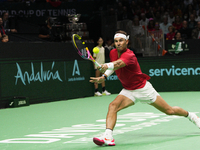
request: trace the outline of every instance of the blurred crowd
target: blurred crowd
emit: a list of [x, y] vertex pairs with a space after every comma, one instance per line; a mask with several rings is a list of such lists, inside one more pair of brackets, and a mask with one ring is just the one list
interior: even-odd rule
[[[99, 4], [108, 10], [109, 15], [117, 15], [117, 21], [129, 20], [133, 21], [132, 22], [134, 27], [140, 26], [144, 29], [146, 29], [150, 32], [162, 32], [165, 40], [170, 40], [193, 39], [200, 39], [200, 0], [112, 0], [108, 1], [104, 0], [0, 0], [0, 1], [15, 2], [55, 2], [55, 3], [79, 1], [98, 1], [98, 5]], [[9, 32], [16, 33], [17, 31], [16, 29], [9, 27], [9, 21], [8, 14], [4, 14], [0, 19], [0, 37], [1, 39], [5, 37], [7, 38], [6, 33]], [[137, 32], [142, 29], [138, 27]], [[99, 10], [103, 10], [103, 9], [99, 7]]]
[[139, 24], [141, 26], [145, 26], [150, 33], [157, 30], [162, 31], [166, 40], [170, 40], [193, 39], [200, 39], [200, 0], [130, 0], [119, 0], [115, 7], [110, 6], [109, 11], [117, 14], [118, 21], [125, 20], [133, 20], [133, 26], [137, 26], [135, 23], [136, 18], [138, 18]]
[[96, 1], [94, 0], [0, 0], [0, 2], [69, 2], [82, 1]]

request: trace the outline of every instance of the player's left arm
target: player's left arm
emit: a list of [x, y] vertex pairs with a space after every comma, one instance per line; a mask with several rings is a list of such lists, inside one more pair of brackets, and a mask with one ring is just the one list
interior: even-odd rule
[[[110, 62], [114, 64], [114, 68], [113, 68], [114, 71], [126, 66], [126, 65], [123, 60], [119, 59], [113, 62]], [[107, 68], [109, 64], [106, 64], [107, 65]], [[108, 68], [107, 69], [108, 69]]]

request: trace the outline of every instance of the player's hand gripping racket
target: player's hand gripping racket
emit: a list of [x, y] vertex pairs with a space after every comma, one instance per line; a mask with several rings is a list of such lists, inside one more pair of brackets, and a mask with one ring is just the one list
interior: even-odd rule
[[88, 47], [85, 46], [85, 42], [82, 41], [80, 36], [76, 34], [73, 34], [72, 37], [72, 42], [77, 52], [83, 59], [90, 60], [95, 63], [96, 66], [100, 68], [98, 69], [101, 70], [101, 65], [97, 62], [95, 60], [92, 56], [90, 52], [89, 51]]

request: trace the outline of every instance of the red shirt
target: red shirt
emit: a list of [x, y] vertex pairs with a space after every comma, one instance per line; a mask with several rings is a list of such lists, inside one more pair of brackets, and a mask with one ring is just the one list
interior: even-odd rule
[[171, 35], [171, 33], [167, 33], [166, 38], [166, 40], [172, 40], [174, 38], [175, 34], [175, 33], [174, 31]]
[[179, 24], [173, 23], [173, 27], [174, 26], [176, 30], [180, 30], [182, 27], [182, 23]]
[[111, 61], [115, 61], [119, 59], [121, 60], [126, 64], [126, 66], [119, 69], [115, 71], [115, 72], [119, 79], [122, 84], [123, 87], [128, 90], [132, 90], [139, 89], [144, 87], [146, 83], [146, 80], [148, 80], [151, 78], [147, 75], [142, 73], [141, 69], [140, 68], [139, 64], [135, 55], [132, 51], [128, 49], [123, 53], [121, 54], [120, 58], [118, 58], [118, 56], [117, 49], [112, 49], [114, 50], [110, 51], [110, 59]]

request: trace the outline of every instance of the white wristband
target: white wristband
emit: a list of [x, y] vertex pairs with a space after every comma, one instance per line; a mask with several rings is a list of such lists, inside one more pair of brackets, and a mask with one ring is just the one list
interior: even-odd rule
[[113, 70], [114, 68], [114, 63], [110, 62], [111, 63], [106, 63], [107, 67], [108, 65], [108, 70]]
[[112, 70], [106, 70], [104, 74], [108, 77], [115, 71]]

